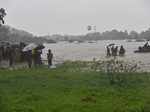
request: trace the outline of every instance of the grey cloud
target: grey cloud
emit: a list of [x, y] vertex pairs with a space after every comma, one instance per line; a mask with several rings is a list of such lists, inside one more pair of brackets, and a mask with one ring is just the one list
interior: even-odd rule
[[150, 17], [149, 12], [146, 5], [141, 4], [142, 1], [145, 4], [148, 2], [149, 4], [149, 0], [94, 0], [29, 0], [15, 0], [4, 0], [2, 1], [6, 3], [4, 4], [9, 4], [8, 8], [9, 10], [7, 17], [7, 24], [33, 32], [37, 34], [45, 34], [50, 33], [48, 34], [59, 33], [69, 33], [73, 34], [80, 33], [86, 33], [86, 26], [89, 24], [93, 24], [97, 26], [97, 30], [101, 32], [105, 30], [109, 30], [113, 28], [114, 28], [122, 30], [128, 29], [126, 30], [137, 30], [139, 31], [145, 28], [147, 28], [150, 23], [149, 20]]

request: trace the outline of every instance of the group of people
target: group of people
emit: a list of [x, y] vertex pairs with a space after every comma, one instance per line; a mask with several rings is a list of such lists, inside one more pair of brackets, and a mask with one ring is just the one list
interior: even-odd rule
[[1, 46], [0, 49], [0, 62], [1, 64], [2, 60], [8, 60], [9, 62], [9, 66], [12, 66], [14, 61], [13, 60], [14, 55], [15, 51], [12, 47], [5, 47]]
[[31, 68], [32, 67], [32, 63], [33, 63], [35, 67], [42, 65], [42, 59], [41, 58], [42, 50], [38, 50], [34, 49], [33, 50], [29, 50], [25, 52], [23, 52], [25, 57], [24, 58], [27, 62], [28, 63], [28, 67]]
[[150, 48], [150, 46], [148, 42], [148, 41], [144, 44], [143, 48]]
[[[35, 67], [39, 66], [43, 64], [42, 61], [41, 56], [42, 52], [41, 48], [40, 50], [34, 49], [32, 50], [31, 50], [24, 52], [25, 56], [25, 60], [27, 61], [29, 69], [30, 68], [32, 67], [32, 63], [33, 63]], [[52, 53], [50, 49], [49, 48], [47, 55], [48, 65], [49, 69], [52, 65], [53, 54]]]
[[[17, 47], [7, 46], [8, 47], [4, 46], [0, 46], [0, 64], [2, 60], [8, 60], [9, 62], [9, 66], [12, 67], [16, 60], [17, 59], [19, 60], [17, 61], [26, 61], [28, 65], [29, 69], [30, 68], [33, 66], [37, 67], [38, 66], [42, 65], [42, 63], [43, 65], [41, 56], [42, 52], [42, 49], [37, 49], [35, 48], [31, 50], [29, 50], [25, 52], [22, 51], [22, 49], [27, 45], [23, 44], [21, 44]], [[123, 46], [122, 44], [119, 49], [119, 46], [113, 45], [109, 45], [105, 48], [107, 48], [107, 57], [114, 56], [114, 57], [117, 56], [124, 56], [126, 51], [124, 47]], [[50, 68], [52, 66], [53, 54], [51, 50], [52, 49], [49, 49], [47, 55], [48, 67]], [[145, 47], [149, 46], [146, 43]], [[17, 56], [18, 58], [16, 58]]]
[[1, 42], [0, 45], [0, 63], [1, 65], [2, 61], [7, 61], [10, 67], [12, 67], [15, 62], [19, 62], [23, 61], [23, 59], [22, 48], [26, 45], [23, 43], [21, 43], [17, 45], [13, 44], [15, 45], [11, 45], [10, 43], [5, 42]]
[[119, 55], [120, 56], [124, 56], [126, 51], [125, 50], [125, 49], [122, 44], [120, 47], [120, 48], [119, 50], [119, 46], [117, 46], [111, 45], [113, 46], [109, 46], [105, 47], [107, 48], [107, 57], [114, 56], [114, 57]]
[[[38, 66], [42, 65], [42, 63], [43, 65], [41, 56], [42, 52], [42, 49], [35, 49], [37, 48], [30, 50], [29, 50], [25, 52], [23, 52], [23, 48], [27, 45], [26, 44], [20, 43], [20, 46], [19, 44], [16, 46], [8, 44], [9, 45], [0, 45], [0, 66], [2, 63], [2, 61], [8, 62], [9, 66], [9, 67], [13, 67], [17, 61], [17, 63], [27, 62], [28, 67], [31, 68], [33, 66], [37, 67]], [[51, 67], [52, 65], [53, 54], [49, 48], [47, 55], [48, 65], [48, 67]]]

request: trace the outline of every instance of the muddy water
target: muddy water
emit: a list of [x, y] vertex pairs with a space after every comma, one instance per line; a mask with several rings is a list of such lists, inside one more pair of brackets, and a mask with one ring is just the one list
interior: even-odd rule
[[143, 46], [145, 42], [128, 42], [124, 40], [119, 40], [115, 41], [109, 40], [108, 41], [104, 41], [90, 42], [91, 43], [87, 42], [81, 43], [76, 42], [72, 43], [65, 42], [61, 42], [53, 44], [45, 44], [46, 47], [43, 51], [42, 59], [46, 59], [47, 50], [50, 49], [51, 49], [54, 55], [54, 63], [57, 63], [62, 62], [68, 60], [74, 60], [72, 61], [79, 60], [93, 60], [93, 58], [100, 59], [106, 59], [106, 46], [112, 43], [114, 43], [119, 46], [122, 45], [123, 45], [126, 50], [126, 54], [125, 57], [119, 58], [126, 61], [136, 61], [138, 64], [140, 61], [140, 67], [142, 64], [143, 69], [149, 69], [150, 67], [150, 53], [134, 53], [134, 51], [138, 49], [139, 46]]

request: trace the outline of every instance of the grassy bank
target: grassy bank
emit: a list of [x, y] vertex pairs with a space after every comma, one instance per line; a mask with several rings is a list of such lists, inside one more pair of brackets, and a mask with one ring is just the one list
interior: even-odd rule
[[123, 77], [123, 81], [119, 82], [120, 83], [114, 82], [116, 83], [111, 84], [108, 77], [108, 74], [89, 70], [81, 70], [76, 64], [72, 63], [73, 64], [65, 64], [55, 69], [40, 68], [36, 69], [24, 69], [11, 71], [9, 70], [0, 70], [0, 112], [150, 112], [150, 74], [146, 73], [134, 73], [118, 74], [114, 74], [116, 78]]

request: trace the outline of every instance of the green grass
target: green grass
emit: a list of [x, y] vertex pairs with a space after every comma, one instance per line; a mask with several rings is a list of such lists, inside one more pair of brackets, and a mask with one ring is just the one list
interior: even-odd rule
[[118, 74], [125, 77], [125, 81], [119, 85], [118, 83], [111, 85], [109, 82], [107, 74], [91, 71], [83, 71], [79, 69], [75, 69], [75, 66], [71, 65], [65, 65], [59, 67], [56, 69], [39, 68], [16, 70], [13, 71], [9, 70], [0, 70], [0, 112], [150, 112], [150, 74], [145, 73]]

